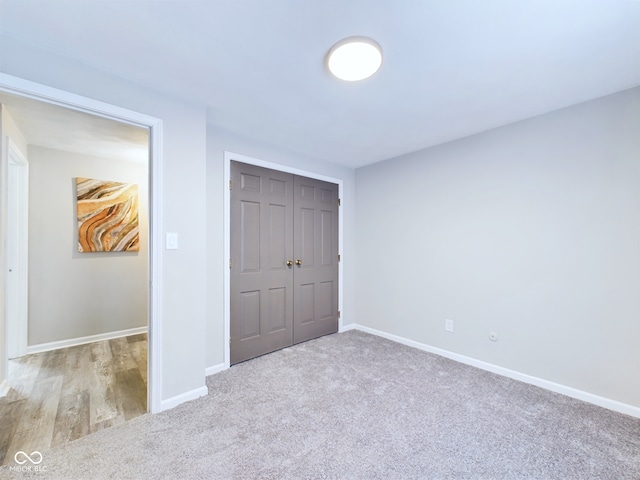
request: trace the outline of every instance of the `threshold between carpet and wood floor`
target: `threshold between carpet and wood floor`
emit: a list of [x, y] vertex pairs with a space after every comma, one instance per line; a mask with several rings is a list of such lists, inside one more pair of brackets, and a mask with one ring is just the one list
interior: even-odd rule
[[[44, 452], [41, 464], [46, 469], [39, 478], [108, 478], [328, 479], [640, 479], [640, 419], [609, 410], [355, 330], [306, 342], [238, 365], [208, 378], [209, 395], [155, 415], [146, 415]], [[11, 479], [11, 466], [5, 466], [0, 473]]]

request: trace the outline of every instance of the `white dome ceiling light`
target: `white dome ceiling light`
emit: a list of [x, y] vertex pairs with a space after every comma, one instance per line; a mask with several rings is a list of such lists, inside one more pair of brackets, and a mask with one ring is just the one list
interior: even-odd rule
[[366, 37], [349, 37], [338, 42], [329, 50], [326, 61], [329, 71], [338, 78], [347, 81], [358, 81], [368, 78], [374, 74], [379, 70], [382, 63], [382, 50], [378, 43], [371, 39]]

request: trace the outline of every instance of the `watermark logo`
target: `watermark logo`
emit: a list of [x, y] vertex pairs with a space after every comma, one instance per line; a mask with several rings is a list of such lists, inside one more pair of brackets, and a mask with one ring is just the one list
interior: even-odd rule
[[36, 465], [40, 464], [42, 462], [43, 458], [42, 454], [38, 451], [31, 452], [31, 456], [26, 453], [22, 451], [18, 451], [14, 456], [15, 462], [20, 465], [26, 464], [28, 460], [31, 464]]
[[14, 456], [14, 460], [17, 465], [8, 467], [11, 472], [27, 472], [42, 473], [47, 470], [47, 466], [40, 465], [43, 460], [43, 456], [41, 452], [37, 451], [33, 451], [30, 455], [23, 451], [17, 451]]

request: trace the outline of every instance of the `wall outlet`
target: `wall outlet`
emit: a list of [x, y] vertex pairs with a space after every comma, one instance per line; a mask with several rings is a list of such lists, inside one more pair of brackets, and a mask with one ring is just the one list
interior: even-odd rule
[[166, 248], [167, 250], [178, 249], [178, 234], [173, 232], [167, 232], [166, 235]]
[[454, 325], [453, 320], [449, 319], [446, 319], [445, 322], [445, 331], [449, 332], [453, 332], [454, 330]]

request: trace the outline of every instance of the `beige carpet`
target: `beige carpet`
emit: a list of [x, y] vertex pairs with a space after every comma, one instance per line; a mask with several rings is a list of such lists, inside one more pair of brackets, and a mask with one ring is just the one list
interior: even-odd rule
[[223, 479], [640, 479], [640, 419], [626, 416], [363, 333], [354, 331], [313, 340], [236, 366], [208, 379], [209, 395], [157, 415], [147, 415], [43, 453], [39, 475], [2, 468], [0, 474], [3, 478], [120, 479], [196, 478]]

